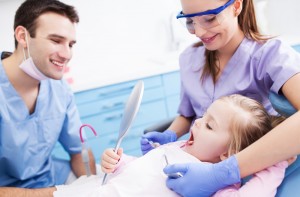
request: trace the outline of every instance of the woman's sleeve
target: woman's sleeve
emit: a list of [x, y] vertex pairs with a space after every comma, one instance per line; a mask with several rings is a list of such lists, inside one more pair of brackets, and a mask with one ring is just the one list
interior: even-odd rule
[[277, 191], [278, 186], [280, 185], [284, 177], [286, 168], [288, 167], [288, 163], [287, 161], [283, 161], [279, 163], [257, 173], [244, 185], [240, 188], [239, 188], [235, 186], [231, 186], [217, 192], [214, 196], [215, 197], [236, 197], [234, 196], [244, 197], [263, 196], [268, 197], [275, 196]]

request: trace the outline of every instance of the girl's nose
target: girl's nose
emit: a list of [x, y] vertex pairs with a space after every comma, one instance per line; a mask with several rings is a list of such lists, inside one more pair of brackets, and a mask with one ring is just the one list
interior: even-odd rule
[[194, 121], [196, 122], [194, 122], [197, 127], [199, 127], [201, 124], [201, 119], [203, 118], [199, 118]]

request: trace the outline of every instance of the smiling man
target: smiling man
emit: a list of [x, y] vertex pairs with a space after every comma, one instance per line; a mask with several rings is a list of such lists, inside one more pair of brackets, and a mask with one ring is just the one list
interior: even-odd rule
[[[15, 49], [14, 53], [1, 52], [0, 73], [0, 196], [46, 196], [51, 194], [56, 189], [52, 186], [65, 183], [73, 173], [77, 176], [83, 175], [85, 171], [81, 158], [81, 145], [78, 134], [81, 123], [72, 92], [66, 82], [62, 78], [66, 67], [72, 56], [72, 48], [76, 41], [76, 24], [80, 21], [76, 11], [73, 7], [56, 0], [26, 0], [17, 10], [14, 23], [15, 37]], [[70, 162], [56, 159], [51, 157], [51, 153], [58, 140], [70, 155]], [[95, 173], [94, 157], [90, 151], [91, 163], [91, 169]], [[28, 190], [23, 188], [45, 188], [49, 189]]]

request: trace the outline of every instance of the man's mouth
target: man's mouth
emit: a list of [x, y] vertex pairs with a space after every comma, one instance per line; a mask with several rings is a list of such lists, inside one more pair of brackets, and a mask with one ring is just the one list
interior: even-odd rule
[[59, 67], [64, 67], [65, 65], [65, 63], [62, 63], [54, 60], [50, 60], [50, 62]]

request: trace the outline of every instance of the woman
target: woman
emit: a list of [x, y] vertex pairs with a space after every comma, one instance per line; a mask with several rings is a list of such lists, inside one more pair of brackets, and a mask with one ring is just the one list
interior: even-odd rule
[[[141, 143], [143, 154], [151, 149], [148, 140], [162, 144], [174, 141], [188, 131], [194, 119], [203, 115], [209, 105], [215, 100], [222, 96], [237, 93], [253, 98], [261, 102], [270, 114], [276, 114], [268, 98], [269, 93], [283, 94], [298, 111], [300, 107], [300, 68], [300, 56], [290, 47], [278, 40], [261, 35], [258, 30], [252, 0], [181, 0], [182, 11], [177, 17], [183, 19], [189, 32], [199, 38], [201, 42], [186, 49], [180, 56], [180, 67], [182, 88], [181, 93], [181, 100], [178, 112], [180, 114], [166, 131], [162, 133], [152, 132], [143, 136]], [[217, 164], [194, 164], [188, 163], [183, 166], [174, 165], [166, 168], [166, 172], [183, 171], [184, 176], [180, 178], [167, 180], [167, 186], [183, 196], [208, 196], [226, 186], [239, 182], [240, 177], [245, 177], [287, 158], [300, 153], [300, 145], [299, 141], [300, 133], [300, 113], [297, 112], [257, 142], [239, 153]], [[209, 180], [201, 177], [218, 177]]]

